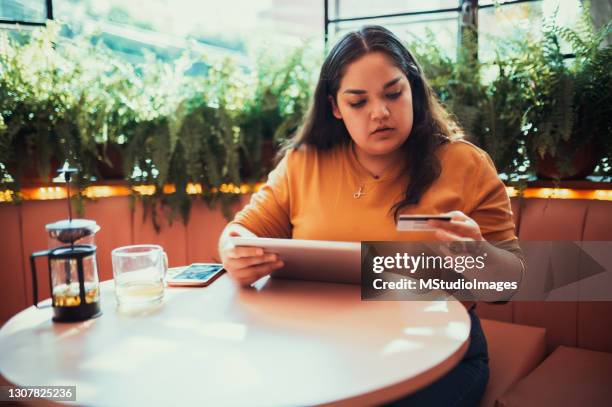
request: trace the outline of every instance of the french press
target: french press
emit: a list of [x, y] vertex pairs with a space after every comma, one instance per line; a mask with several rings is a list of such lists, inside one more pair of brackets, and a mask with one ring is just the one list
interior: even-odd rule
[[65, 177], [68, 193], [68, 209], [69, 219], [47, 224], [45, 228], [48, 234], [48, 250], [33, 253], [30, 257], [32, 276], [34, 305], [39, 309], [38, 298], [37, 276], [35, 260], [38, 257], [47, 257], [48, 261], [49, 279], [54, 317], [52, 321], [61, 322], [69, 322], [85, 320], [101, 315], [99, 295], [99, 282], [97, 270], [96, 249], [94, 237], [100, 228], [94, 220], [80, 219], [72, 219], [72, 214], [70, 202], [70, 183], [71, 175], [77, 171], [71, 168], [64, 168], [57, 171]]

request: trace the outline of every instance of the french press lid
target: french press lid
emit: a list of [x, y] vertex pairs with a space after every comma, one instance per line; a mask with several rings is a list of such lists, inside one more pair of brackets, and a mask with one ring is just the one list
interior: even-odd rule
[[73, 244], [78, 240], [87, 236], [94, 234], [100, 230], [100, 226], [93, 220], [83, 219], [73, 219], [69, 220], [62, 220], [52, 223], [46, 225], [45, 228], [51, 238], [55, 239], [65, 244]]

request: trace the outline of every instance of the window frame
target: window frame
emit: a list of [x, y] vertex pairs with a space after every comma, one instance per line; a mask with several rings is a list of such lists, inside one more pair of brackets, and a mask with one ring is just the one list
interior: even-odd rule
[[[0, 26], [23, 26], [34, 27], [45, 26], [48, 24], [45, 22], [38, 22], [32, 21], [20, 20], [0, 19]], [[53, 9], [53, 0], [45, 0], [46, 12], [46, 20], [54, 20]]]

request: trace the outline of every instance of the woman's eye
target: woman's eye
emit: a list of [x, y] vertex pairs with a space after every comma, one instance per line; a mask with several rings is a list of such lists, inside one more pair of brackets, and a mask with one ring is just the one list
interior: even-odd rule
[[364, 100], [359, 101], [354, 103], [349, 103], [350, 106], [356, 108], [358, 108], [364, 105], [365, 105], [366, 101]]
[[400, 91], [393, 93], [385, 95], [390, 99], [396, 99], [401, 96], [402, 92], [403, 91]]

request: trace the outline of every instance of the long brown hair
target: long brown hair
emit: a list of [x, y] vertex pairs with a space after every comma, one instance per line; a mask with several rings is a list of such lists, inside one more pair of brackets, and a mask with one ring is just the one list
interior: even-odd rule
[[384, 52], [393, 62], [406, 76], [410, 84], [413, 103], [413, 126], [410, 134], [403, 146], [409, 179], [403, 199], [395, 204], [390, 209], [396, 219], [402, 208], [418, 203], [425, 192], [440, 175], [442, 166], [434, 152], [439, 146], [462, 136], [459, 128], [442, 106], [424, 77], [422, 70], [412, 55], [393, 33], [381, 26], [366, 26], [359, 30], [348, 33], [332, 48], [323, 63], [310, 108], [303, 124], [296, 135], [281, 150], [281, 157], [290, 149], [295, 149], [305, 144], [320, 150], [326, 150], [351, 142], [351, 138], [343, 121], [335, 118], [332, 113], [332, 106], [328, 96], [333, 97], [336, 102], [341, 79], [349, 64], [370, 52]]

